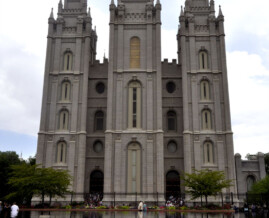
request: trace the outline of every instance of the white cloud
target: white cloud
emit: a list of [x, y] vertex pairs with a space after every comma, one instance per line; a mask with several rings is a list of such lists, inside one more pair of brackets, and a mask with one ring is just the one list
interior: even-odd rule
[[103, 60], [104, 54], [105, 52], [106, 58], [108, 58], [109, 46], [108, 47], [109, 42], [108, 38], [109, 34], [109, 14], [104, 11], [102, 11], [98, 8], [93, 6], [91, 6], [91, 11], [93, 26], [96, 26], [97, 30], [98, 39], [97, 44], [97, 59]]
[[176, 37], [177, 33], [177, 29], [175, 30], [168, 30], [163, 28], [162, 31], [162, 59], [165, 58], [169, 59], [170, 62], [173, 59], [177, 59], [177, 41]]
[[[227, 55], [228, 61], [231, 106], [235, 146], [235, 151], [241, 153], [255, 153], [259, 151], [268, 152], [269, 107], [267, 93], [269, 93], [268, 75], [269, 67], [269, 25], [268, 0], [235, 0], [215, 0], [217, 15], [218, 13], [218, 4], [222, 4], [222, 9], [225, 16], [225, 26], [227, 38], [227, 45], [230, 49]], [[0, 1], [0, 100], [1, 104], [0, 111], [0, 129], [10, 130], [35, 136], [38, 130], [40, 111], [46, 48], [47, 23], [51, 8], [54, 7], [54, 16], [57, 17], [57, 8], [58, 0], [14, 0], [10, 1]], [[184, 0], [172, 0], [166, 1], [162, 0], [163, 11], [162, 52], [162, 58], [177, 58], [177, 44], [176, 37], [180, 5], [184, 5]], [[93, 19], [93, 25], [97, 25], [98, 42], [97, 58], [102, 60], [105, 51], [108, 58], [109, 14], [109, 0], [103, 1], [88, 1]]]
[[[268, 12], [269, 4], [269, 0], [255, 0], [257, 1], [249, 0], [216, 0], [216, 5], [219, 4], [222, 6], [222, 10], [224, 14], [225, 18], [227, 22], [225, 26], [229, 33], [242, 33], [243, 32], [251, 34], [256, 34], [256, 35], [268, 37], [269, 31], [269, 22], [267, 22], [269, 16]], [[216, 10], [218, 14], [218, 9], [216, 6]]]
[[229, 78], [230, 96], [234, 136], [235, 151], [243, 154], [244, 157], [248, 153], [257, 153], [258, 151], [269, 152], [269, 102], [268, 98], [269, 88], [269, 70], [263, 65], [261, 56], [254, 54], [248, 54], [247, 52], [235, 51], [236, 52], [227, 53]]
[[27, 53], [22, 46], [19, 45], [7, 38], [0, 36], [1, 49], [0, 52], [0, 100], [1, 104], [0, 111], [0, 129], [7, 130], [32, 135], [36, 135], [38, 128], [41, 103], [42, 81], [43, 77], [42, 73], [43, 69], [43, 62], [35, 55]]

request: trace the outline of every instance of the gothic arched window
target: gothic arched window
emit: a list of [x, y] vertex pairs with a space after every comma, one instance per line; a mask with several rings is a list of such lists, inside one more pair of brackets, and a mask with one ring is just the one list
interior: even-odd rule
[[207, 164], [213, 164], [214, 162], [214, 155], [213, 144], [210, 142], [205, 142], [204, 145], [203, 153], [204, 155], [204, 163]]
[[128, 127], [131, 128], [141, 128], [141, 85], [139, 82], [135, 81], [134, 81], [129, 84], [129, 94], [128, 113]]
[[211, 114], [210, 110], [206, 109], [202, 111], [202, 129], [205, 130], [211, 130], [212, 128], [212, 123]]
[[210, 89], [209, 82], [207, 80], [203, 80], [203, 82], [202, 80], [200, 84], [201, 88], [201, 100], [210, 100]]
[[199, 52], [199, 63], [200, 69], [208, 69], [208, 56], [207, 52], [203, 51]]
[[70, 82], [66, 81], [62, 83], [61, 88], [61, 100], [64, 101], [70, 101], [70, 98], [71, 86]]
[[140, 68], [140, 39], [137, 37], [132, 37], [130, 41], [130, 68]]
[[71, 71], [72, 69], [73, 56], [71, 52], [66, 52], [64, 56], [64, 70], [67, 71]]
[[177, 117], [175, 112], [173, 111], [168, 111], [167, 114], [167, 127], [168, 131], [176, 131], [177, 125]]
[[69, 114], [67, 110], [63, 110], [60, 112], [59, 121], [59, 129], [62, 130], [68, 130], [69, 120]]
[[56, 162], [59, 163], [66, 163], [66, 143], [64, 142], [59, 142], [57, 145], [57, 157]]
[[95, 129], [96, 131], [100, 131], [104, 130], [104, 113], [101, 111], [97, 111], [95, 114]]
[[127, 189], [129, 193], [134, 193], [138, 192], [138, 194], [141, 190], [141, 150], [140, 146], [136, 143], [134, 143], [128, 146], [128, 184]]

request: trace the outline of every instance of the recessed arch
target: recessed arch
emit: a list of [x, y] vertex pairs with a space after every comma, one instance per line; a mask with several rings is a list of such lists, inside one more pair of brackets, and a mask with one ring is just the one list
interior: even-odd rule
[[141, 118], [142, 96], [141, 89], [142, 87], [140, 82], [136, 80], [133, 80], [129, 82], [128, 87], [128, 97], [129, 95], [128, 102], [128, 128], [130, 129], [134, 129], [141, 128]]
[[140, 144], [136, 142], [133, 142], [128, 145], [127, 154], [128, 159], [127, 178], [127, 187], [128, 193], [140, 193], [141, 191], [141, 165], [142, 167], [141, 161], [142, 159], [141, 148]]
[[64, 80], [61, 84], [61, 101], [70, 101], [71, 93], [71, 82], [68, 80]]
[[246, 179], [247, 189], [247, 191], [251, 191], [252, 187], [256, 181], [256, 179], [254, 175], [248, 175]]
[[169, 110], [166, 115], [167, 117], [167, 130], [170, 131], [176, 131], [177, 129], [177, 115], [175, 111], [173, 110]]
[[130, 68], [132, 69], [136, 69], [140, 68], [140, 38], [136, 36], [135, 36], [130, 39]]
[[204, 164], [214, 164], [214, 149], [213, 142], [209, 141], [205, 141], [203, 145], [203, 156]]
[[103, 131], [104, 129], [104, 116], [105, 116], [103, 111], [99, 110], [100, 111], [96, 111], [95, 116], [94, 123], [94, 127], [95, 131]]
[[203, 109], [201, 115], [202, 126], [202, 130], [212, 130], [212, 114], [210, 110], [208, 109]]
[[69, 113], [67, 109], [62, 109], [59, 114], [59, 130], [68, 130], [69, 126]]
[[171, 196], [179, 196], [181, 192], [180, 185], [180, 175], [178, 171], [174, 170], [171, 170], [166, 173], [166, 198], [169, 198]]
[[209, 80], [205, 79], [203, 79], [202, 81], [201, 79], [200, 86], [200, 90], [201, 96], [200, 94], [201, 100], [210, 100], [210, 85]]
[[208, 69], [208, 52], [205, 50], [200, 50], [199, 53], [199, 68], [202, 70]]
[[73, 67], [73, 53], [70, 51], [66, 51], [64, 54], [64, 70], [67, 71], [71, 71]]
[[90, 175], [90, 192], [93, 193], [103, 193], [104, 183], [104, 173], [100, 170], [94, 170]]
[[56, 163], [66, 163], [66, 157], [67, 149], [67, 145], [65, 141], [60, 141], [57, 143], [56, 156]]

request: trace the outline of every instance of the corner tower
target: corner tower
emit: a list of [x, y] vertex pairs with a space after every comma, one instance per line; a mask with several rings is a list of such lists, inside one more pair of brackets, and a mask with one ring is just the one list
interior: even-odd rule
[[184, 129], [183, 135], [184, 141], [184, 164], [185, 172], [190, 173], [195, 169], [199, 170], [203, 169], [218, 170], [224, 171], [227, 178], [234, 181], [233, 186], [225, 191], [236, 193], [236, 184], [233, 141], [233, 134], [231, 128], [231, 123], [229, 99], [226, 59], [224, 23], [224, 18], [220, 8], [218, 17], [215, 16], [215, 8], [214, 1], [202, 0], [185, 0], [185, 9], [181, 8], [180, 25], [178, 33], [178, 57], [182, 72], [183, 105]]
[[[119, 0], [116, 6], [112, 0], [110, 6], [110, 24], [109, 57], [108, 84], [107, 123], [105, 151], [105, 176], [104, 193], [130, 193], [121, 200], [130, 201], [135, 200], [131, 194], [136, 193], [150, 193], [148, 200], [154, 200], [152, 193], [164, 193], [163, 150], [162, 112], [161, 69], [161, 5], [159, 1], [154, 5], [153, 0]], [[104, 202], [110, 200], [109, 196], [105, 196]], [[161, 202], [164, 200], [163, 196], [159, 196]]]
[[[65, 169], [69, 171], [73, 179], [70, 189], [75, 193], [84, 193], [85, 161], [86, 139], [86, 126], [88, 87], [88, 82], [89, 66], [95, 59], [97, 38], [96, 33], [92, 28], [92, 19], [90, 13], [90, 8], [87, 12], [87, 5], [86, 0], [65, 0], [64, 3], [60, 0], [58, 7], [58, 14], [56, 20], [52, 12], [49, 19], [49, 23], [44, 81], [40, 129], [38, 138], [37, 163], [44, 167], [52, 167], [58, 169]], [[75, 197], [77, 201], [84, 200], [82, 195]]]

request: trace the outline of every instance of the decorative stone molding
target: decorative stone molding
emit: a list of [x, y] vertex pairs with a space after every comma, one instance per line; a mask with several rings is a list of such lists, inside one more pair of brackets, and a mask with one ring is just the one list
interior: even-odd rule
[[200, 32], [208, 32], [209, 30], [209, 26], [207, 25], [195, 25], [195, 31]]

